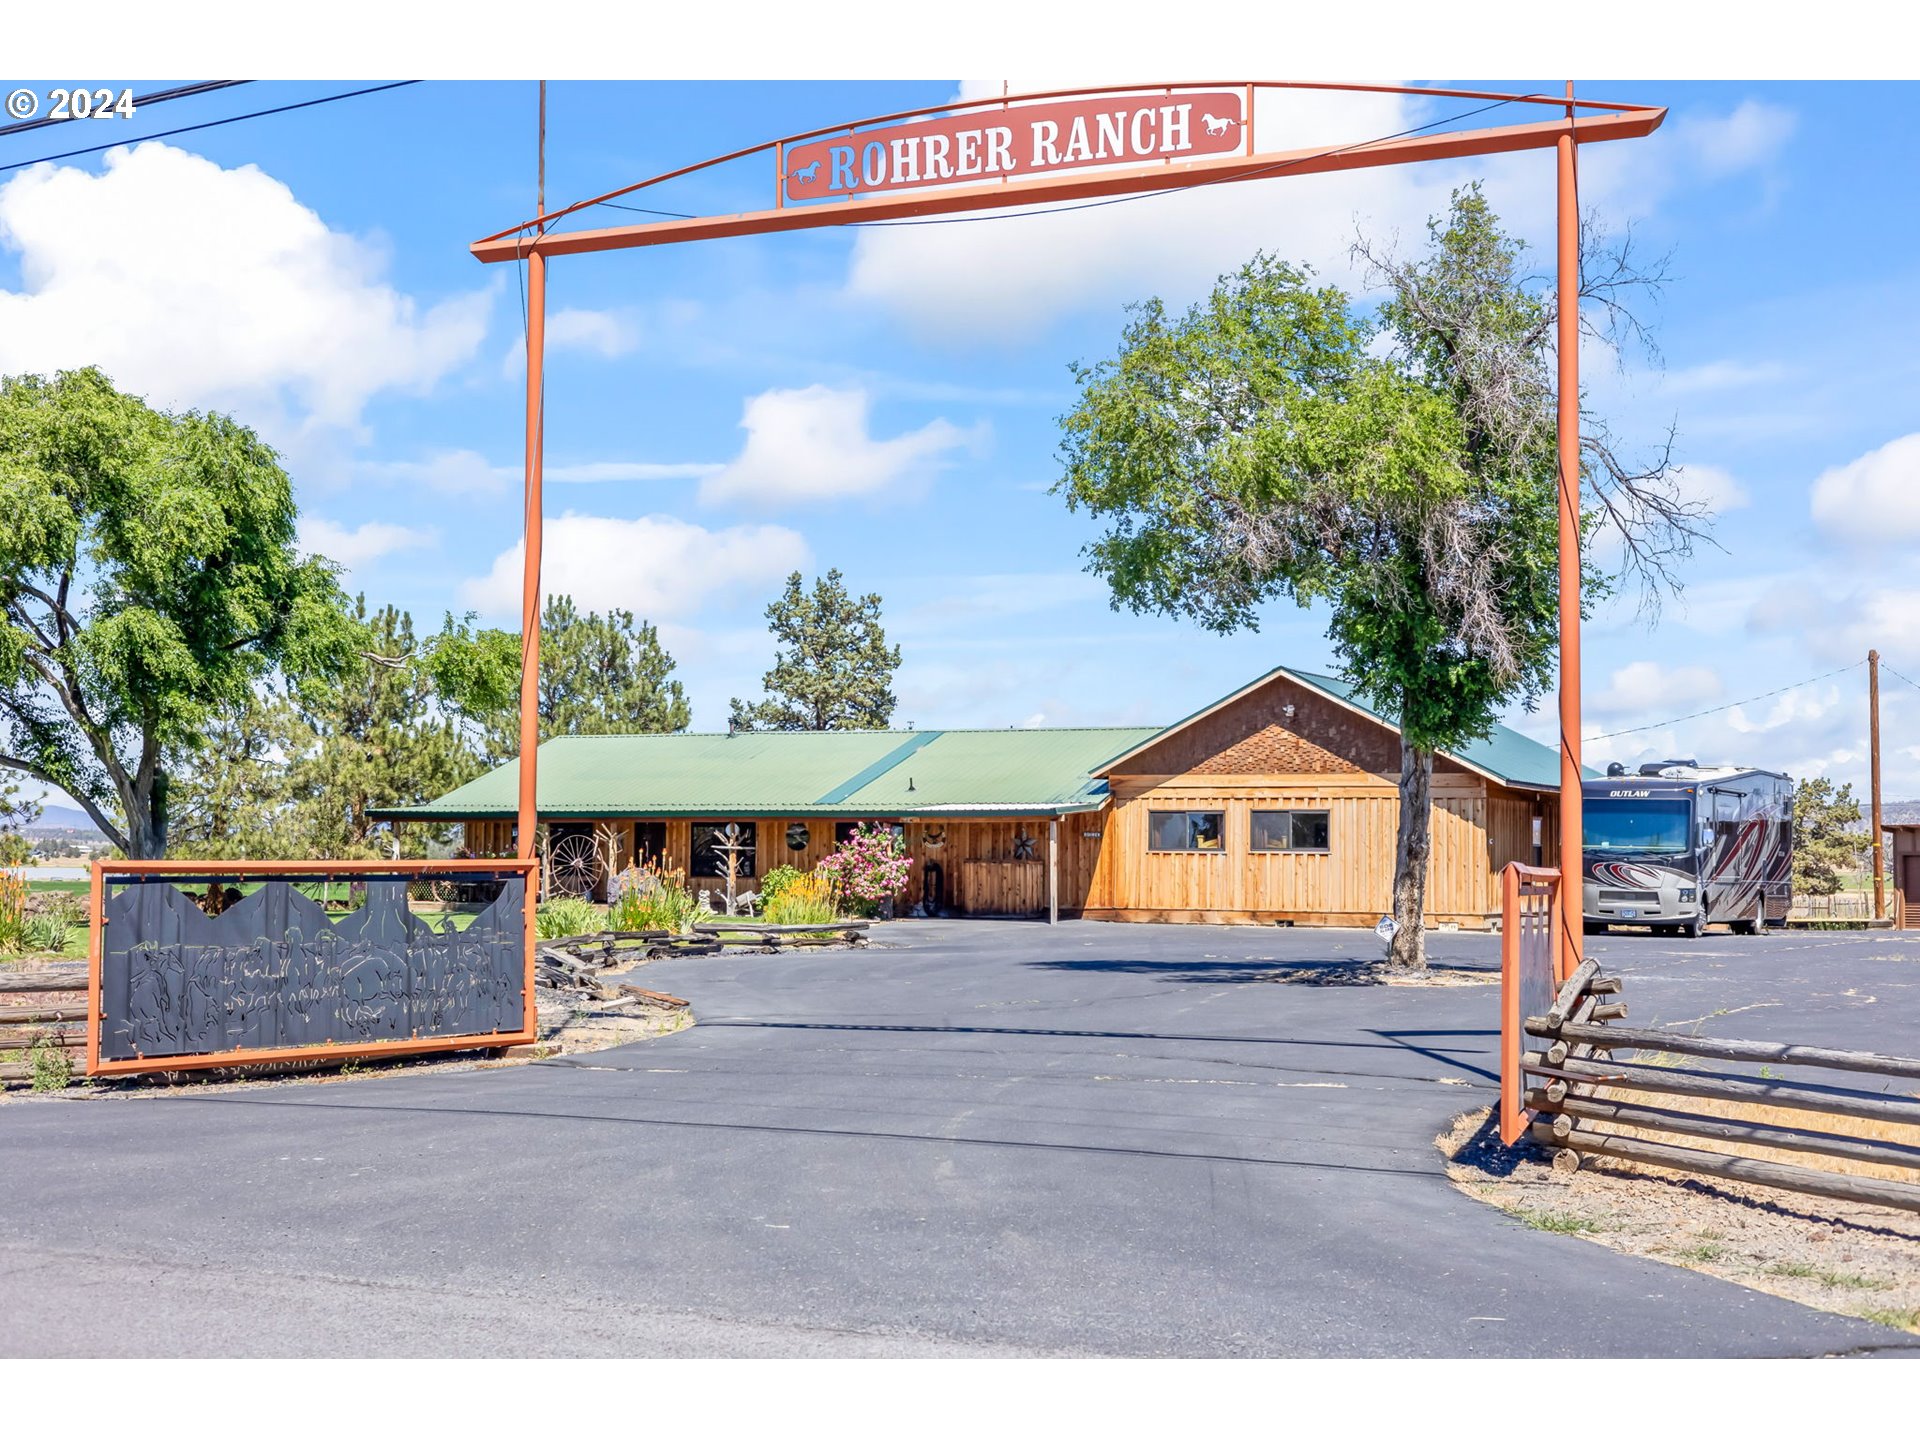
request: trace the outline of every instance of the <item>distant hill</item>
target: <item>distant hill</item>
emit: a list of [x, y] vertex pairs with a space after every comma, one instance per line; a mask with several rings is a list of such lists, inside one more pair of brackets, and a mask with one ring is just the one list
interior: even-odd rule
[[[1882, 821], [1887, 824], [1920, 822], [1920, 800], [1888, 801], [1882, 800]], [[1868, 810], [1867, 804], [1863, 802], [1862, 807], [1863, 813]]]
[[47, 804], [42, 807], [42, 814], [30, 825], [23, 827], [23, 833], [30, 835], [46, 832], [69, 831], [79, 831], [95, 835], [100, 833], [93, 821], [85, 812], [77, 808], [53, 804]]

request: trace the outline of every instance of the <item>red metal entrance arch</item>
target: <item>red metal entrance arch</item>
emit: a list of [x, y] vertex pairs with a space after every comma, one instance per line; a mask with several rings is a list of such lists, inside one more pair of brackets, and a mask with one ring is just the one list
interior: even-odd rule
[[[523, 589], [523, 670], [517, 848], [521, 860], [534, 858], [541, 549], [545, 268], [549, 257], [1198, 187], [1206, 185], [1549, 148], [1557, 153], [1559, 568], [1561, 774], [1559, 851], [1563, 870], [1582, 850], [1579, 633], [1579, 457], [1577, 145], [1647, 136], [1665, 119], [1665, 107], [1577, 99], [1569, 81], [1564, 97], [1421, 87], [1234, 80], [1042, 92], [929, 106], [787, 136], [674, 170], [533, 218], [477, 241], [469, 248], [483, 264], [525, 260], [528, 267], [525, 567]], [[1556, 118], [1511, 126], [1445, 131], [1446, 119], [1399, 134], [1332, 147], [1261, 153], [1252, 148], [1260, 91], [1362, 92], [1483, 102], [1456, 120], [1509, 104], [1547, 108]], [[773, 158], [774, 204], [768, 209], [729, 215], [676, 217], [610, 228], [563, 231], [552, 227], [569, 216], [684, 176], [758, 155]], [[1580, 888], [1562, 883], [1555, 915], [1557, 973], [1569, 976], [1581, 959]]]

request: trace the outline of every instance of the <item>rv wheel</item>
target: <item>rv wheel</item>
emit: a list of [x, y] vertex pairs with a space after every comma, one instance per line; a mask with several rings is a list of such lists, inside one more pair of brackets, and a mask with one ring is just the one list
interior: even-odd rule
[[1696, 940], [1701, 937], [1703, 930], [1703, 921], [1697, 917], [1679, 927], [1679, 933], [1689, 940]]

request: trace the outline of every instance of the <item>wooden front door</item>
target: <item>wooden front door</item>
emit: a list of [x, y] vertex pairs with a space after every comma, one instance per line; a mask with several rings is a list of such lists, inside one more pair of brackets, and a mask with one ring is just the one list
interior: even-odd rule
[[1895, 917], [1902, 929], [1920, 929], [1920, 854], [1909, 854], [1901, 857], [1897, 901], [1901, 912]]

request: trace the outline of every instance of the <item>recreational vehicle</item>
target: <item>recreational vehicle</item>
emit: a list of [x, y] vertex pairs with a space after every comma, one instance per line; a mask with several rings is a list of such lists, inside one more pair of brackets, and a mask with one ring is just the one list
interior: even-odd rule
[[1726, 922], [1738, 933], [1761, 933], [1767, 924], [1783, 924], [1790, 906], [1793, 782], [1784, 774], [1732, 766], [1706, 767], [1688, 759], [1644, 765], [1632, 773], [1615, 763], [1606, 778], [1583, 783], [1583, 909], [1588, 932], [1602, 931], [1614, 924], [1647, 925], [1659, 931], [1697, 936], [1706, 924]]

